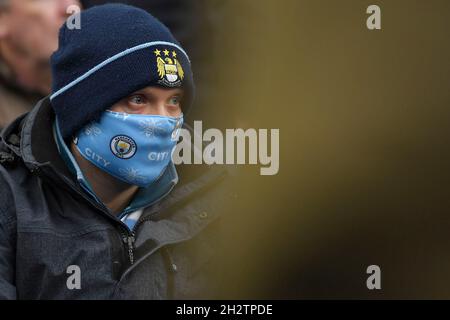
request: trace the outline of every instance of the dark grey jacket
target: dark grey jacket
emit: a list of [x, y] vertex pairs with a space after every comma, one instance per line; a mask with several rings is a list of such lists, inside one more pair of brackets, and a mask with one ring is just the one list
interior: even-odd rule
[[[146, 209], [132, 232], [105, 207], [98, 204], [83, 192], [66, 167], [56, 148], [51, 129], [54, 116], [49, 100], [44, 98], [28, 115], [20, 117], [2, 132], [0, 176], [0, 299], [180, 299], [215, 298], [219, 285], [214, 276], [218, 274], [214, 259], [220, 239], [218, 218], [227, 198], [225, 190], [225, 170], [210, 167], [194, 166], [178, 167], [180, 182], [167, 197]], [[81, 290], [67, 285], [71, 280], [73, 265], [79, 266]]]

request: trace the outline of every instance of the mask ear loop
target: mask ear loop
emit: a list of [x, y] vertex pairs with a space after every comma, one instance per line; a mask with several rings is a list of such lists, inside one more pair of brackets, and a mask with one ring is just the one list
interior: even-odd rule
[[171, 136], [171, 140], [174, 141], [178, 141], [179, 139], [181, 129], [183, 125], [184, 120], [183, 113], [178, 117], [177, 116], [177, 121], [174, 129]]

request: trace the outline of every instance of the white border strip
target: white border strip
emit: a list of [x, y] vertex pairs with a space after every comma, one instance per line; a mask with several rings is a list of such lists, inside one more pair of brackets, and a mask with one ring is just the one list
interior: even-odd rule
[[183, 53], [187, 58], [190, 64], [189, 56], [181, 47], [176, 44], [170, 42], [162, 41], [153, 41], [155, 42], [150, 42], [139, 45], [125, 50], [107, 59], [91, 69], [87, 72], [78, 78], [68, 84], [50, 96], [50, 100], [52, 100], [74, 86], [87, 78], [100, 69], [112, 62], [129, 54], [139, 50], [158, 45], [166, 45], [175, 47]]

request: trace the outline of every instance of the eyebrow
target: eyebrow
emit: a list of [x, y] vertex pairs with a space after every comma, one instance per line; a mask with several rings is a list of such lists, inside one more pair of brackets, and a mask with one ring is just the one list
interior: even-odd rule
[[[132, 96], [137, 94], [141, 94], [146, 95], [144, 94], [149, 94], [153, 95], [154, 93], [150, 91], [146, 91], [146, 89], [142, 89], [137, 91], [136, 91], [130, 94], [129, 96]], [[177, 88], [176, 91], [174, 91], [172, 95], [181, 95], [179, 96], [184, 97], [185, 93], [183, 89]]]
[[184, 95], [184, 90], [180, 89], [176, 89], [176, 91], [172, 94], [177, 95], [185, 96]]

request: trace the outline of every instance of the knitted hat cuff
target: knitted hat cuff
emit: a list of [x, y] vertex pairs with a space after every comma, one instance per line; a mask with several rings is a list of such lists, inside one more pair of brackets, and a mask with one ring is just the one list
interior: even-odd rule
[[113, 62], [137, 51], [140, 50], [155, 46], [172, 46], [176, 48], [183, 53], [189, 63], [190, 63], [189, 57], [185, 51], [177, 44], [164, 41], [156, 41], [152, 42], [144, 43], [143, 44], [130, 48], [119, 53], [97, 65], [90, 70], [85, 73], [81, 76], [69, 83], [50, 96], [50, 100], [52, 100], [63, 93], [79, 83], [90, 77], [90, 76], [94, 74], [102, 68]]

